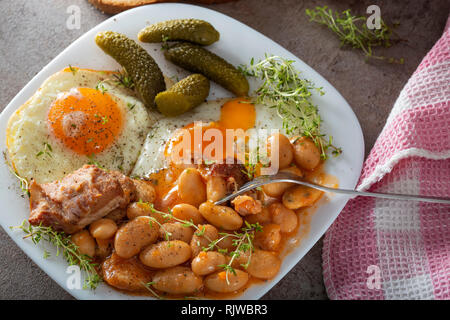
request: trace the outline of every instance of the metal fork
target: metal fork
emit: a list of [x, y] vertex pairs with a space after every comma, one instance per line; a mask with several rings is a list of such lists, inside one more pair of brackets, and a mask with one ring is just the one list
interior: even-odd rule
[[380, 193], [360, 191], [345, 189], [332, 188], [319, 185], [301, 180], [299, 177], [293, 174], [284, 172], [281, 172], [274, 175], [266, 176], [260, 176], [245, 184], [236, 192], [223, 198], [215, 203], [217, 205], [223, 204], [229, 200], [248, 191], [267, 184], [282, 182], [288, 182], [306, 186], [312, 188], [314, 188], [326, 192], [330, 192], [340, 194], [345, 194], [355, 196], [363, 196], [399, 200], [404, 200], [428, 202], [446, 204], [450, 204], [450, 198], [446, 197], [423, 196], [419, 195], [412, 195], [389, 193]]

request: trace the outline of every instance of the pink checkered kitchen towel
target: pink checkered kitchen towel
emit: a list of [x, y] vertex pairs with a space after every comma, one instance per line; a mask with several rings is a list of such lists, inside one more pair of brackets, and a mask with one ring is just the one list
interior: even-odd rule
[[[329, 298], [334, 299], [450, 299], [450, 206], [417, 202], [384, 200], [364, 197], [357, 197], [349, 202], [325, 236], [323, 252], [323, 269], [324, 281]], [[366, 160], [358, 186], [360, 190], [450, 197], [450, 17], [443, 35], [426, 56], [401, 92], [383, 130]]]

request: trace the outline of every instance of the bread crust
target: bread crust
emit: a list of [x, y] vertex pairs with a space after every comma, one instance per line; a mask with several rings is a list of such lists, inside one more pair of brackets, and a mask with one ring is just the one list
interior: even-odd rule
[[[116, 14], [123, 11], [136, 7], [144, 5], [156, 3], [171, 2], [180, 2], [180, 0], [88, 0], [90, 3], [100, 10], [106, 13], [111, 14]], [[210, 4], [230, 2], [236, 0], [193, 0], [191, 1], [181, 1], [183, 2], [205, 4]]]

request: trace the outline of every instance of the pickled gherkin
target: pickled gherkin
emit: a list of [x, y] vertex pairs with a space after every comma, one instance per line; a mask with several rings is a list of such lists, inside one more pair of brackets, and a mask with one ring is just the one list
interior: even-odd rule
[[248, 81], [244, 75], [232, 65], [219, 56], [197, 45], [189, 43], [177, 43], [170, 46], [165, 50], [164, 54], [167, 59], [179, 66], [192, 72], [200, 73], [219, 84], [236, 95], [239, 96], [247, 96], [249, 88]]
[[207, 78], [200, 74], [193, 74], [181, 80], [171, 87], [169, 90], [161, 92], [155, 97], [155, 102], [159, 111], [166, 116], [177, 116], [199, 105], [206, 99], [209, 94], [210, 84]]
[[106, 53], [112, 57], [124, 68], [135, 84], [135, 87], [144, 103], [148, 107], [155, 107], [154, 100], [157, 94], [166, 89], [163, 75], [160, 69], [152, 57], [140, 46], [134, 41], [122, 34], [110, 31], [107, 31], [98, 33], [95, 39], [97, 45]]
[[153, 24], [142, 29], [138, 34], [138, 39], [143, 42], [151, 43], [162, 42], [166, 40], [180, 40], [187, 41], [203, 45], [209, 45], [219, 40], [220, 36], [219, 32], [209, 23], [205, 21], [197, 19], [178, 19], [174, 20], [169, 20]]

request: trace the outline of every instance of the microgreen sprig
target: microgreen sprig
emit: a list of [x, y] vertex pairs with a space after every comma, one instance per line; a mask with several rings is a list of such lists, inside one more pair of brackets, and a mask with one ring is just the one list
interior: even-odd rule
[[152, 281], [147, 283], [142, 282], [142, 283], [147, 290], [158, 299], [162, 300], [165, 298], [157, 294], [155, 290], [154, 291], [152, 287], [154, 283], [153, 281]]
[[136, 103], [133, 104], [128, 102], [127, 105], [127, 106], [130, 111], [133, 110], [136, 105]]
[[240, 66], [240, 70], [246, 75], [259, 78], [263, 82], [255, 92], [256, 96], [256, 102], [268, 105], [272, 108], [276, 108], [278, 115], [283, 119], [283, 126], [287, 134], [299, 134], [311, 138], [321, 151], [321, 158], [325, 160], [328, 158], [327, 152], [331, 147], [333, 155], [337, 155], [341, 153], [341, 149], [333, 145], [331, 136], [327, 138], [321, 131], [321, 126], [322, 120], [319, 114], [317, 106], [312, 103], [312, 92], [315, 91], [321, 95], [325, 94], [322, 88], [315, 87], [311, 81], [304, 79], [300, 76], [300, 72], [295, 69], [293, 65], [294, 61], [283, 58], [279, 56], [270, 56], [266, 54], [264, 59], [256, 63], [252, 58], [249, 66]]
[[170, 41], [170, 37], [165, 35], [162, 35], [162, 43], [161, 50], [168, 50], [169, 48], [168, 40], [169, 41]]
[[124, 87], [129, 89], [133, 89], [135, 86], [134, 82], [130, 76], [129, 77], [125, 70], [121, 71], [119, 71], [118, 74], [113, 74], [116, 84]]
[[241, 170], [241, 172], [245, 174], [248, 178], [249, 180], [253, 180], [254, 177], [256, 173], [256, 164], [251, 164], [249, 163], [245, 165], [245, 169]]
[[[203, 225], [201, 228], [194, 224], [192, 220], [188, 221], [186, 220], [180, 219], [174, 216], [171, 209], [169, 208], [167, 213], [165, 212], [160, 211], [154, 208], [154, 206], [152, 203], [144, 202], [143, 203], [140, 199], [139, 204], [143, 204], [149, 208], [153, 213], [156, 213], [162, 216], [162, 218], [168, 221], [173, 220], [181, 223], [182, 226], [187, 228], [192, 227], [197, 230], [195, 234], [195, 235], [200, 236], [205, 236], [205, 238], [209, 241], [213, 241], [204, 235], [206, 229]], [[156, 221], [162, 228], [162, 226], [155, 218], [151, 217], [152, 221]], [[171, 235], [167, 236], [167, 235], [164, 237], [170, 237]], [[164, 229], [163, 227], [164, 232], [167, 233]]]
[[46, 142], [44, 142], [43, 145], [44, 145], [43, 150], [39, 151], [36, 155], [37, 159], [38, 158], [43, 155], [46, 155], [50, 157], [51, 159], [52, 155], [52, 148], [50, 144]]
[[[55, 231], [52, 227], [48, 227], [40, 225], [36, 226], [29, 224], [24, 220], [21, 225], [9, 228], [14, 229], [20, 229], [26, 234], [23, 238], [30, 238], [34, 244], [37, 244], [43, 240], [50, 243], [56, 247], [56, 256], [62, 255], [69, 265], [78, 265], [81, 270], [85, 272], [87, 277], [83, 285], [83, 288], [95, 289], [102, 280], [96, 269], [97, 264], [93, 262], [92, 257], [84, 254], [80, 254], [78, 250], [78, 246], [71, 240], [71, 236], [66, 234], [63, 232]], [[44, 258], [48, 258], [50, 254], [46, 251], [44, 251]]]
[[76, 75], [77, 70], [78, 69], [69, 64], [69, 70], [73, 73], [71, 74]]
[[241, 228], [241, 232], [229, 233], [220, 233], [221, 237], [211, 242], [209, 246], [203, 249], [203, 251], [207, 251], [212, 250], [217, 247], [220, 242], [229, 237], [233, 238], [232, 243], [235, 248], [229, 255], [231, 257], [230, 261], [226, 264], [218, 265], [225, 270], [226, 274], [226, 280], [229, 285], [229, 273], [237, 274], [232, 265], [234, 261], [238, 258], [244, 253], [249, 252], [248, 258], [246, 263], [240, 265], [246, 270], [250, 264], [251, 260], [252, 253], [254, 250], [253, 240], [256, 232], [261, 232], [263, 227], [257, 223], [251, 224], [245, 221], [245, 227]]
[[[102, 165], [100, 163], [95, 157], [95, 156], [94, 152], [93, 154], [87, 156], [89, 160], [87, 163], [87, 164], [92, 165], [94, 165], [103, 170], [107, 171], [107, 169]], [[92, 141], [87, 141], [90, 142]]]
[[[222, 249], [217, 245], [225, 239], [230, 237], [233, 238], [233, 245], [236, 249], [229, 253], [231, 258], [228, 264], [220, 265], [226, 272], [226, 280], [228, 284], [229, 282], [228, 274], [231, 273], [236, 274], [236, 272], [232, 265], [235, 260], [240, 257], [242, 253], [250, 252], [246, 263], [240, 265], [245, 269], [247, 269], [250, 263], [252, 253], [254, 250], [253, 240], [256, 232], [262, 231], [262, 227], [259, 223], [251, 224], [245, 221], [245, 227], [241, 228], [241, 232], [229, 233], [218, 233], [222, 236], [215, 240], [209, 239], [205, 234], [205, 228], [204, 226], [200, 228], [191, 221], [189, 221], [177, 218], [173, 215], [171, 210], [167, 213], [155, 209], [153, 203], [143, 202], [140, 199], [139, 203], [146, 205], [152, 212], [160, 215], [165, 219], [169, 221], [172, 220], [182, 223], [182, 227], [192, 227], [197, 230], [196, 235], [199, 236], [203, 236], [209, 241], [209, 245], [201, 250], [205, 252], [216, 249], [223, 254], [227, 253], [226, 249]], [[156, 221], [162, 228], [163, 226], [153, 217], [150, 217], [152, 221]]]
[[99, 81], [96, 86], [95, 89], [99, 91], [101, 91], [102, 94], [105, 94], [108, 90], [105, 86], [104, 82], [103, 81]]
[[346, 10], [341, 13], [336, 11], [334, 12], [326, 6], [313, 9], [306, 9], [306, 14], [311, 18], [309, 20], [326, 26], [338, 36], [341, 42], [341, 46], [348, 45], [354, 48], [362, 50], [365, 55], [366, 59], [373, 58], [373, 59], [384, 60], [390, 63], [404, 64], [404, 58], [397, 59], [389, 57], [373, 55], [373, 47], [390, 47], [393, 41], [401, 40], [392, 38], [393, 33], [392, 28], [387, 25], [381, 18], [380, 21], [380, 28], [371, 30], [367, 28], [366, 23], [367, 18], [364, 16], [352, 16], [350, 9]]

